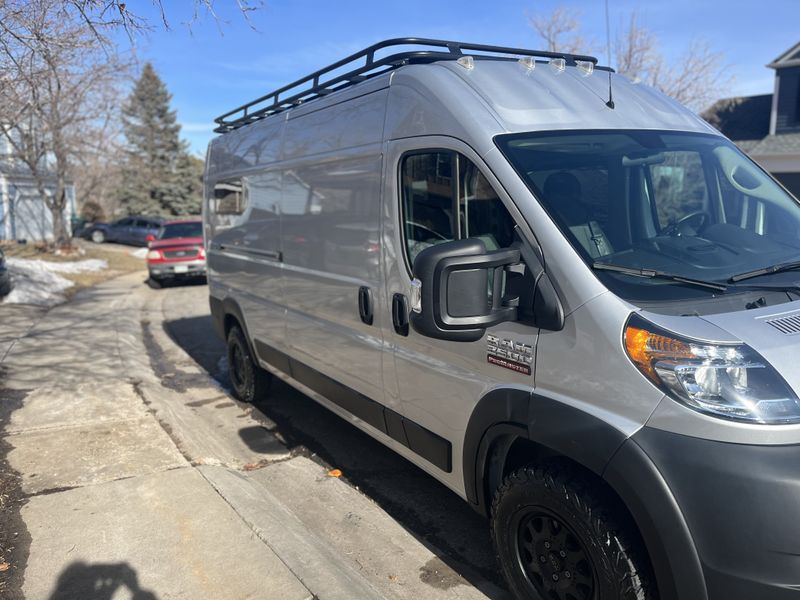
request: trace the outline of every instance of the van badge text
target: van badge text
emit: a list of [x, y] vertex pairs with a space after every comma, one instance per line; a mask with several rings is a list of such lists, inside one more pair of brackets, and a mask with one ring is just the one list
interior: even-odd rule
[[489, 334], [487, 337], [487, 362], [505, 368], [527, 375], [531, 375], [533, 354], [531, 345], [518, 342], [511, 339], [502, 338]]

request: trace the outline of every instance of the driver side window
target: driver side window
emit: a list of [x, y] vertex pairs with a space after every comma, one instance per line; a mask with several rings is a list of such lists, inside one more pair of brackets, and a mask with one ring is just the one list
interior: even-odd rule
[[468, 238], [477, 238], [483, 241], [488, 251], [509, 247], [513, 241], [514, 221], [492, 186], [474, 163], [459, 153], [446, 150], [432, 150], [412, 153], [404, 157], [401, 164], [401, 183], [403, 232], [409, 265], [413, 265], [415, 258], [423, 249], [442, 242]]

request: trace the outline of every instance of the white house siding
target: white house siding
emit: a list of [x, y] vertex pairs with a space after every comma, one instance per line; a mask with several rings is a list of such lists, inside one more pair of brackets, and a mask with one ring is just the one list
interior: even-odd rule
[[[44, 200], [40, 197], [33, 181], [29, 178], [0, 174], [0, 239], [36, 241], [54, 239], [52, 216]], [[75, 206], [74, 187], [70, 184], [67, 189], [67, 205], [64, 210], [64, 219], [68, 234], [70, 234], [70, 217], [74, 212]]]
[[10, 220], [7, 216], [9, 212], [7, 187], [7, 180], [4, 174], [0, 173], [0, 240], [12, 239]]

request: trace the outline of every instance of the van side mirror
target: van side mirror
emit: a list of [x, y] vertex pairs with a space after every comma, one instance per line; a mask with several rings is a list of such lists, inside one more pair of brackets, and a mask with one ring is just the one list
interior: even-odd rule
[[416, 298], [412, 296], [410, 321], [415, 331], [428, 337], [454, 341], [475, 341], [481, 338], [487, 328], [506, 321], [517, 320], [518, 297], [503, 297], [503, 291], [506, 269], [520, 263], [520, 250], [515, 248], [488, 252], [480, 239], [464, 239], [437, 244], [421, 251], [414, 261], [413, 271], [417, 281], [415, 291]]
[[156, 239], [154, 234], [147, 234], [145, 241], [149, 243], [150, 242], [155, 241], [155, 239]]

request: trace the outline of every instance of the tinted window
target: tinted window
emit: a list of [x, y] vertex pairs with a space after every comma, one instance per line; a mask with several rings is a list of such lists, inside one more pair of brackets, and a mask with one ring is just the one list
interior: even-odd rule
[[241, 180], [232, 180], [217, 183], [214, 188], [213, 209], [217, 214], [239, 214], [243, 213], [247, 206], [247, 188]]
[[403, 160], [401, 168], [403, 227], [407, 255], [411, 265], [421, 250], [436, 244], [457, 239], [478, 238], [482, 240], [489, 251], [509, 246], [513, 240], [514, 222], [495, 191], [474, 163], [462, 155], [449, 151], [432, 151], [407, 155]]
[[403, 160], [402, 175], [403, 205], [403, 228], [407, 252], [412, 264], [415, 257], [422, 249], [438, 243], [457, 239], [456, 228], [455, 185], [452, 175], [453, 170], [454, 154], [449, 152], [432, 152], [408, 156]]

